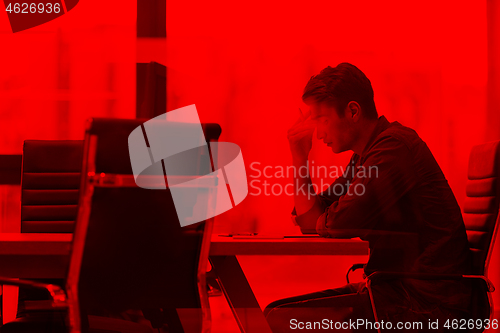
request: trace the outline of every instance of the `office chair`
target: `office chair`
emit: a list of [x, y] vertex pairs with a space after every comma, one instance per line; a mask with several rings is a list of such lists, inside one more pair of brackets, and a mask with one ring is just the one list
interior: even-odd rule
[[[466, 190], [466, 199], [463, 209], [463, 214], [472, 260], [471, 274], [465, 275], [392, 272], [374, 272], [367, 277], [367, 286], [369, 293], [375, 321], [379, 321], [371, 288], [376, 282], [402, 278], [433, 280], [458, 280], [467, 279], [473, 281], [473, 291], [471, 305], [471, 319], [491, 319], [493, 311], [493, 304], [491, 294], [495, 289], [491, 281], [487, 278], [487, 274], [493, 246], [498, 230], [500, 195], [500, 140], [475, 146], [471, 150], [468, 169], [468, 178]], [[468, 332], [483, 332], [482, 328], [475, 327]]]
[[[179, 332], [210, 331], [210, 314], [206, 288], [205, 274], [213, 223], [213, 218], [187, 227], [180, 226], [169, 190], [153, 190], [140, 188], [135, 185], [128, 152], [128, 135], [143, 121], [116, 119], [92, 119], [87, 125], [84, 148], [77, 223], [74, 234], [72, 250], [66, 285], [67, 294], [58, 286], [1, 278], [0, 283], [43, 288], [49, 292], [53, 300], [52, 309], [68, 310], [68, 331], [73, 332], [87, 332], [96, 318], [88, 313], [118, 314], [129, 309], [162, 309], [165, 321], [169, 326], [169, 332]], [[216, 141], [220, 134], [220, 126], [206, 123], [203, 127], [207, 141]], [[27, 325], [25, 321], [9, 323], [0, 328], [0, 332], [23, 331]], [[65, 331], [64, 327], [57, 326], [60, 331]]]
[[21, 184], [21, 232], [28, 233], [72, 233], [77, 214], [79, 186], [83, 152], [83, 141], [79, 140], [25, 140], [23, 148], [22, 173]]
[[[20, 228], [23, 233], [72, 233], [77, 213], [79, 185], [83, 152], [83, 140], [26, 140], [23, 146], [21, 179], [21, 217]], [[36, 290], [22, 289], [19, 294], [19, 305], [18, 314], [22, 315], [26, 304], [31, 303], [35, 300], [43, 300], [47, 299], [44, 291]], [[3, 294], [3, 303], [15, 309], [17, 302], [17, 289], [5, 289], [9, 291]], [[63, 286], [64, 280], [51, 279], [38, 281]], [[15, 319], [15, 311], [12, 315]]]

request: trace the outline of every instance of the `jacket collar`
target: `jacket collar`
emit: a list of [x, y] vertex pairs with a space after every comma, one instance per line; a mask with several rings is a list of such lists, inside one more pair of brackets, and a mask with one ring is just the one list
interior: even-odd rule
[[377, 124], [372, 133], [361, 155], [362, 156], [364, 157], [369, 150], [373, 144], [375, 140], [381, 133], [387, 129], [390, 125], [389, 121], [387, 120], [385, 116], [380, 116], [377, 121]]

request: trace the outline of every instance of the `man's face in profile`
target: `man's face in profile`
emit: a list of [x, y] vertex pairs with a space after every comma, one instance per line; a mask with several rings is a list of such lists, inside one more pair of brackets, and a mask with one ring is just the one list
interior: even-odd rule
[[336, 107], [323, 103], [315, 103], [309, 104], [311, 115], [311, 119], [315, 121], [316, 123], [317, 138], [322, 141], [331, 148], [333, 152], [337, 154], [345, 151], [352, 150], [353, 144], [357, 136], [353, 122], [347, 108], [342, 111], [342, 117], [339, 116]]

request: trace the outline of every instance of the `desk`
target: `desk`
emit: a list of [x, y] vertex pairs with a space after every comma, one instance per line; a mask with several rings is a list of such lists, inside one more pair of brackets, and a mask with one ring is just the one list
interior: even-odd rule
[[242, 332], [272, 333], [257, 301], [236, 257], [238, 255], [368, 255], [368, 243], [357, 240], [348, 239], [344, 240], [315, 237], [302, 237], [279, 239], [235, 239], [213, 235], [210, 251], [210, 260], [214, 270], [220, 281], [224, 293], [239, 327]]
[[0, 276], [18, 278], [32, 279], [33, 278], [63, 278], [66, 276], [72, 239], [72, 234], [53, 234], [9, 233], [0, 233]]
[[[275, 239], [236, 239], [214, 235], [212, 241], [210, 252], [210, 258], [213, 268], [221, 283], [225, 295], [242, 332], [256, 332], [263, 333], [271, 331], [237, 259], [236, 255], [368, 255], [368, 243], [357, 240], [346, 240], [328, 239], [316, 237]], [[68, 265], [72, 234], [56, 234], [0, 233], [0, 275], [15, 278], [61, 278], [65, 277]]]
[[[39, 278], [65, 278], [69, 261], [69, 256], [72, 238], [72, 234], [39, 234], [17, 233], [0, 233], [0, 276], [16, 278], [32, 279]], [[18, 288], [11, 286], [4, 286], [2, 289], [3, 294], [2, 298], [3, 308], [2, 318], [4, 323], [15, 319], [17, 311]]]

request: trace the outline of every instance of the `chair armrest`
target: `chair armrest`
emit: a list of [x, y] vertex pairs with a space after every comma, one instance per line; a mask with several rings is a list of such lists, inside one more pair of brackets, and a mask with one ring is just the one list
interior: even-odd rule
[[424, 280], [452, 280], [473, 279], [483, 280], [486, 285], [489, 292], [495, 291], [495, 288], [491, 281], [484, 276], [478, 275], [472, 275], [450, 274], [442, 274], [410, 272], [387, 272], [379, 271], [371, 274], [366, 278], [370, 283], [379, 281], [383, 280], [398, 279], [402, 278]]
[[[348, 270], [346, 274], [346, 280], [348, 285], [350, 283], [349, 278], [350, 271], [351, 272], [353, 272], [357, 270], [365, 267], [366, 265], [366, 263], [356, 263], [358, 264], [353, 264]], [[365, 276], [363, 273], [363, 278], [365, 278]]]
[[45, 311], [53, 311], [62, 310], [66, 311], [68, 310], [68, 306], [66, 302], [57, 302], [57, 303], [51, 300], [38, 300], [34, 301], [24, 300], [23, 303], [24, 311], [30, 312]]
[[28, 280], [12, 279], [13, 278], [0, 277], [0, 285], [9, 285], [30, 288], [41, 289], [45, 289], [50, 295], [54, 303], [58, 305], [61, 304], [66, 303], [66, 295], [63, 289], [58, 286], [51, 284], [46, 284], [32, 281]]

